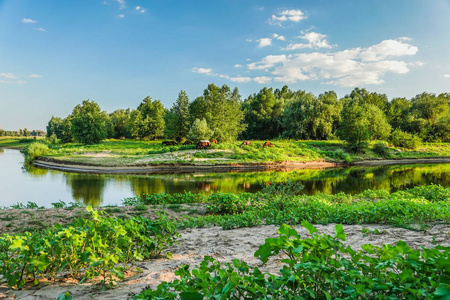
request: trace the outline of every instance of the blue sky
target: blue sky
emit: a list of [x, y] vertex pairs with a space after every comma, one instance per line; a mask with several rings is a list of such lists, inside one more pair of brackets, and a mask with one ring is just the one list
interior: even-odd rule
[[163, 102], [166, 107], [171, 107], [180, 90], [186, 90], [191, 101], [200, 95], [209, 83], [238, 87], [243, 99], [265, 86], [279, 88], [286, 84], [293, 90], [301, 89], [318, 94], [332, 89], [341, 97], [357, 86], [387, 94], [389, 98], [401, 96], [411, 97], [424, 91], [435, 93], [450, 92], [450, 0], [417, 1], [413, 0], [381, 1], [320, 1], [209, 0], [203, 1], [140, 0], [0, 0], [0, 129], [15, 130], [20, 128], [43, 129], [52, 115], [64, 117], [71, 113], [73, 107], [85, 99], [96, 100], [103, 110], [110, 112], [120, 108], [134, 108], [148, 95]]

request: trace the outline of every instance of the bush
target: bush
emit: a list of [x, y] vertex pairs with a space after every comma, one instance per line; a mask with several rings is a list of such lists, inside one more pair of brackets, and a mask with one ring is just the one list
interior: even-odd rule
[[391, 157], [391, 152], [389, 148], [385, 142], [377, 142], [373, 147], [373, 151], [378, 155], [382, 157], [387, 158]]
[[208, 206], [208, 211], [215, 213], [222, 214], [233, 214], [242, 213], [245, 209], [248, 204], [248, 200], [241, 196], [236, 194], [230, 193], [214, 193], [207, 198], [210, 200], [210, 204]]
[[41, 156], [49, 154], [50, 150], [47, 145], [44, 144], [39, 142], [34, 142], [32, 143], [21, 150], [25, 157], [25, 163], [29, 163], [38, 157]]
[[392, 144], [397, 147], [402, 147], [410, 149], [416, 149], [421, 144], [421, 140], [418, 136], [396, 129], [391, 134], [389, 139]]

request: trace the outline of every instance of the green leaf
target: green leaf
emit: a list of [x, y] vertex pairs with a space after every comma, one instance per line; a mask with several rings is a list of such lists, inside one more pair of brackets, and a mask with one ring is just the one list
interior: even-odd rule
[[314, 232], [318, 232], [318, 231], [312, 224], [307, 221], [303, 220], [301, 223], [301, 225], [307, 229], [310, 234], [313, 234]]
[[434, 298], [432, 299], [446, 300], [450, 299], [450, 286], [449, 284], [441, 283], [434, 293]]
[[197, 292], [184, 292], [180, 293], [180, 300], [203, 300], [203, 295]]
[[57, 297], [57, 300], [72, 300], [72, 296], [70, 292], [67, 291], [62, 293]]
[[346, 234], [344, 232], [343, 225], [341, 224], [337, 224], [335, 227], [335, 232], [336, 232], [335, 236], [336, 238], [341, 240], [344, 241], [346, 240]]
[[88, 205], [86, 208], [86, 209], [88, 212], [92, 212], [93, 210], [92, 206]]

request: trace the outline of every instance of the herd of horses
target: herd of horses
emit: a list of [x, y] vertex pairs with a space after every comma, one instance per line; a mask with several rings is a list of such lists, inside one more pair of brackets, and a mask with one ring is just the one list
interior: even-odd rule
[[[211, 147], [211, 143], [213, 143], [218, 144], [218, 140], [214, 139], [210, 141], [208, 140], [203, 140], [199, 141], [196, 145], [196, 149], [206, 149]], [[163, 140], [162, 145], [169, 146], [174, 146], [178, 145], [178, 143], [174, 141], [164, 141]], [[267, 142], [263, 143], [262, 148], [269, 147], [273, 147], [273, 143], [272, 145], [270, 141], [265, 141]], [[244, 145], [251, 145], [251, 141], [245, 140], [240, 146], [241, 149]], [[190, 141], [185, 141], [182, 145], [191, 145], [194, 143]]]

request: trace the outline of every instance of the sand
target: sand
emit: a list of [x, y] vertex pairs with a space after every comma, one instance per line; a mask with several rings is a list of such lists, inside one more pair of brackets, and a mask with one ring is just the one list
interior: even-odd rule
[[[2, 294], [9, 298], [32, 300], [55, 299], [61, 292], [70, 291], [75, 299], [132, 299], [133, 295], [139, 292], [147, 286], [155, 287], [163, 281], [170, 281], [175, 279], [174, 271], [183, 264], [188, 264], [192, 266], [200, 264], [205, 255], [211, 256], [223, 262], [228, 262], [235, 258], [244, 260], [252, 266], [261, 266], [260, 261], [252, 256], [266, 238], [277, 236], [277, 226], [268, 225], [255, 227], [230, 230], [223, 230], [219, 227], [196, 229], [188, 229], [181, 231], [180, 245], [173, 246], [169, 250], [174, 254], [172, 259], [163, 258], [134, 263], [134, 267], [139, 267], [144, 272], [131, 274], [114, 288], [101, 292], [94, 286], [92, 282], [79, 285], [72, 281], [54, 282], [44, 282], [35, 287], [29, 287], [23, 290], [9, 290], [3, 281], [0, 287], [0, 300]], [[359, 249], [361, 245], [369, 243], [379, 246], [386, 244], [394, 244], [401, 239], [414, 249], [418, 249], [422, 246], [432, 248], [437, 244], [450, 247], [450, 225], [438, 224], [432, 226], [426, 231], [414, 231], [383, 225], [343, 225], [347, 238], [346, 244], [351, 245], [353, 249]], [[268, 264], [262, 267], [261, 271], [276, 273], [282, 267], [278, 259], [271, 259]], [[316, 226], [320, 233], [334, 234], [334, 224]], [[365, 236], [361, 233], [362, 228], [384, 230], [383, 234], [372, 234]], [[293, 226], [302, 236], [307, 237], [307, 231], [301, 226]]]

